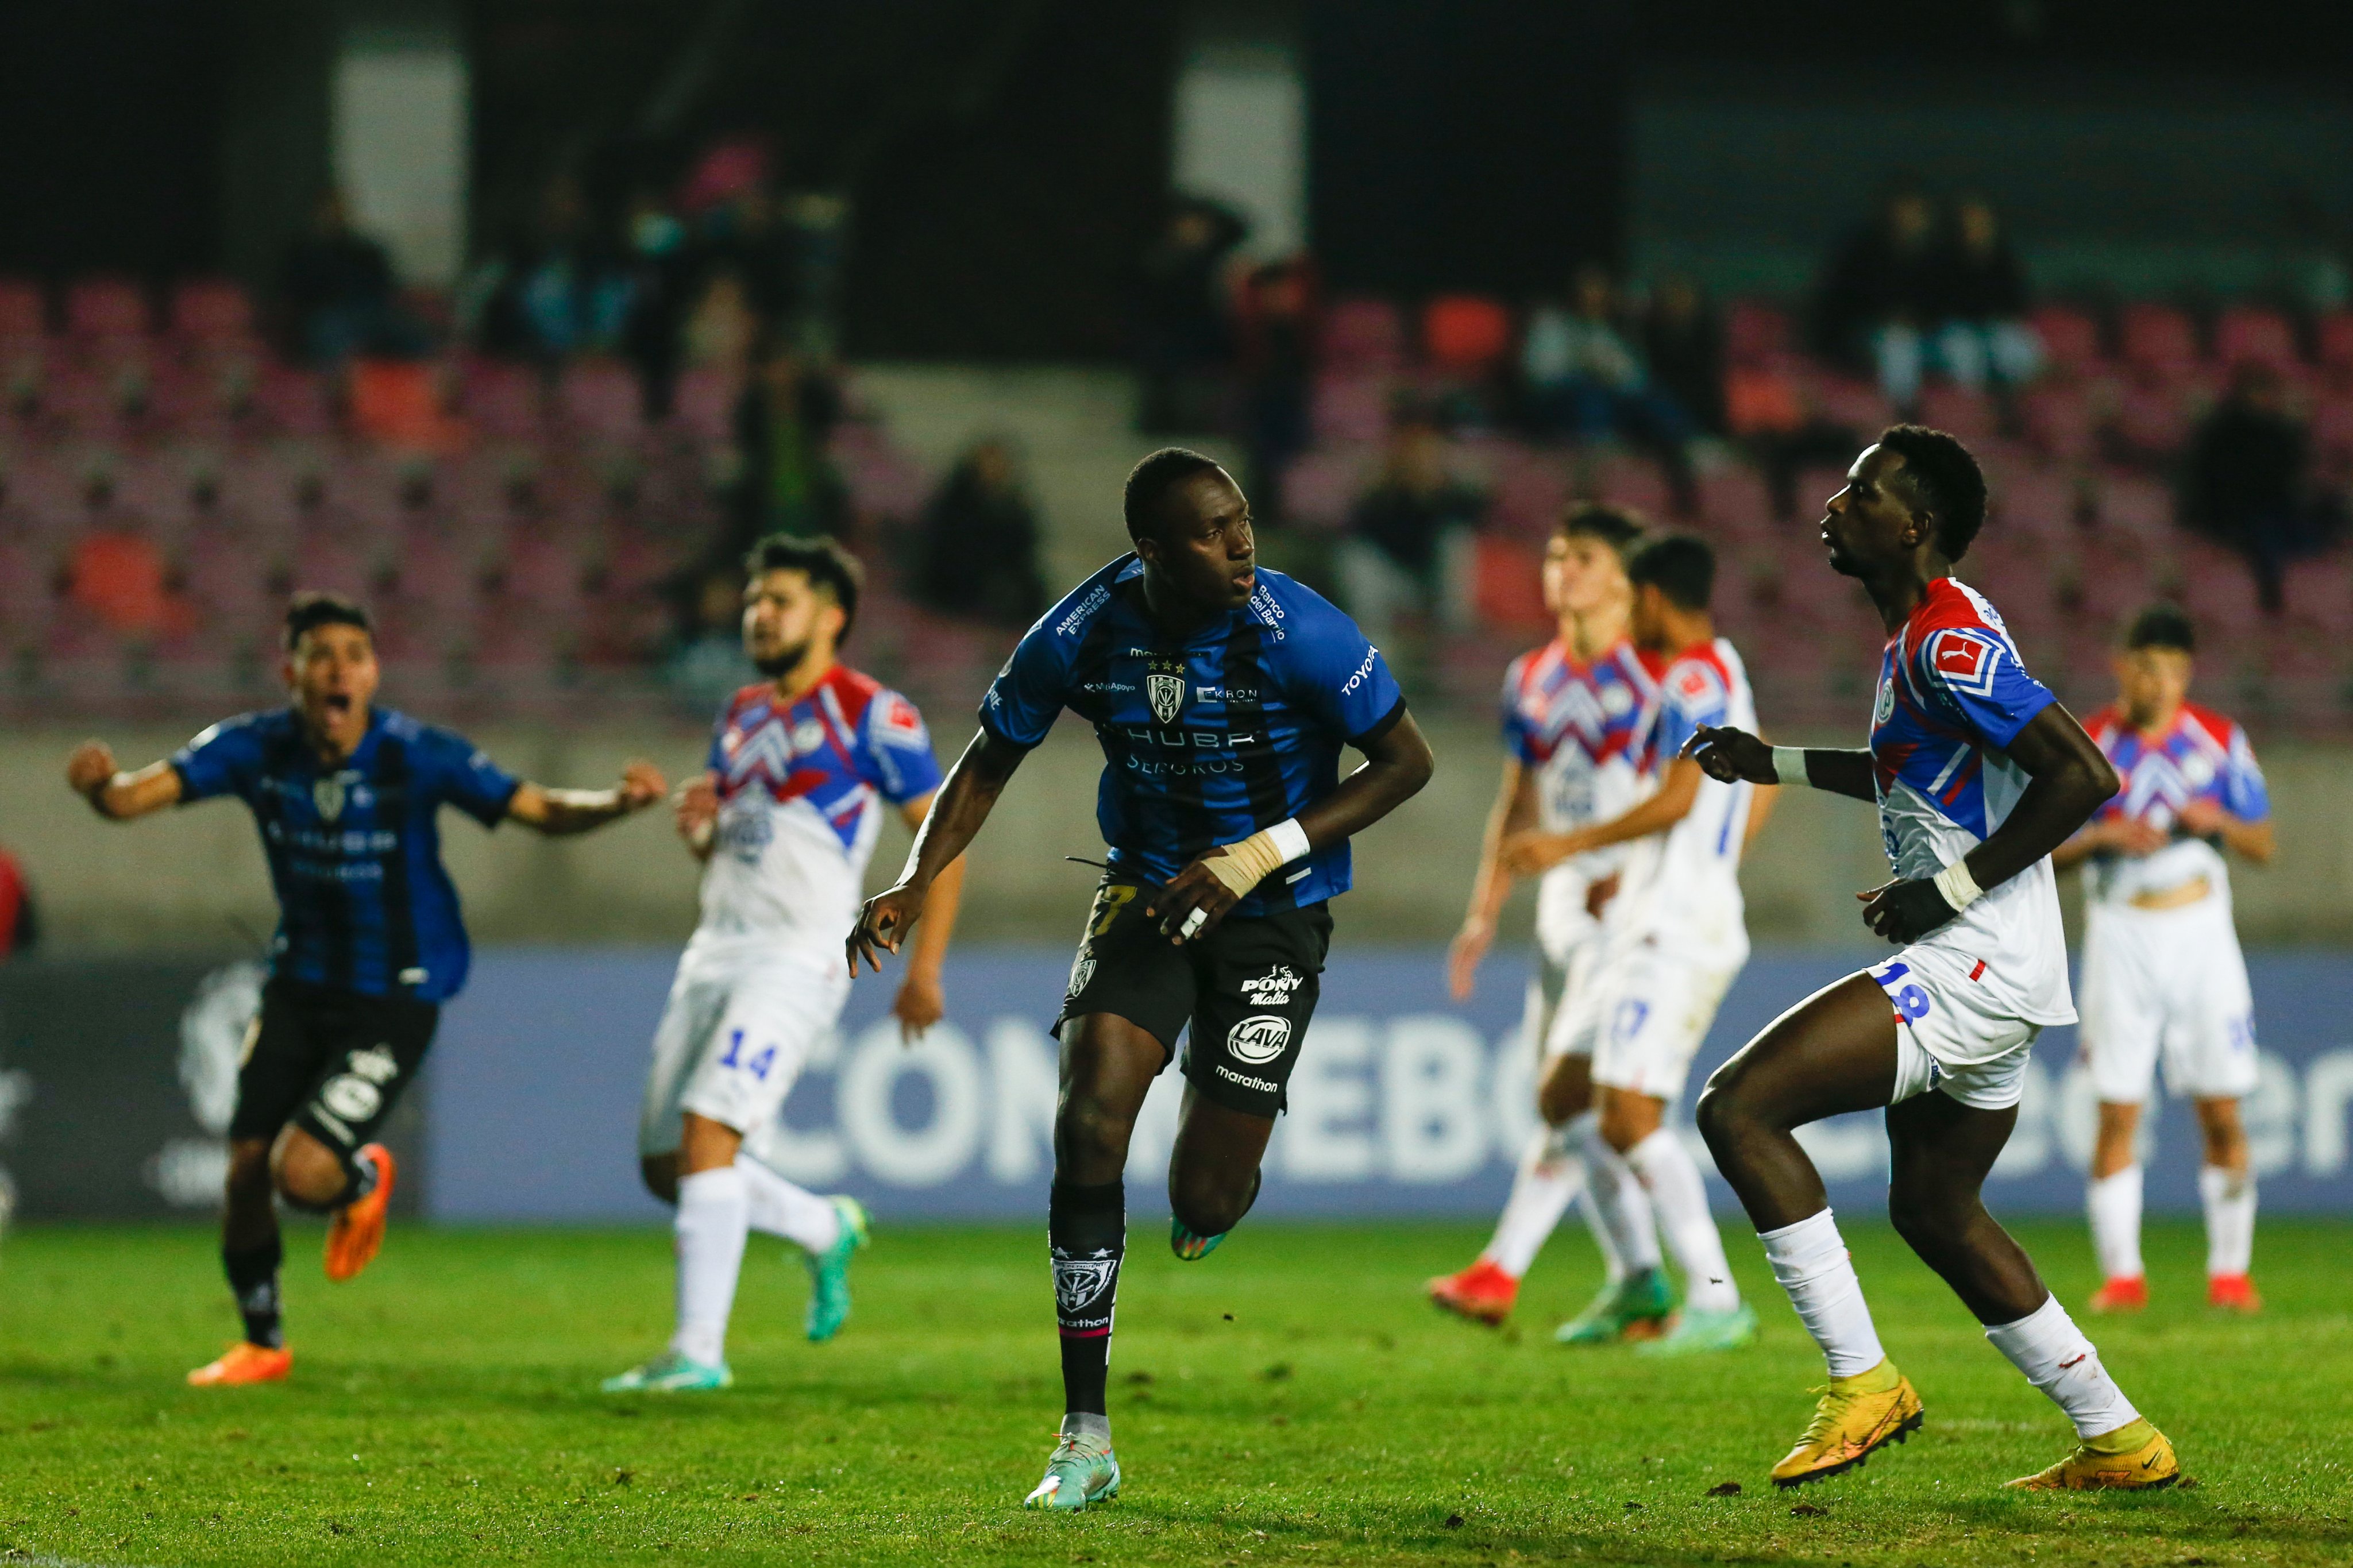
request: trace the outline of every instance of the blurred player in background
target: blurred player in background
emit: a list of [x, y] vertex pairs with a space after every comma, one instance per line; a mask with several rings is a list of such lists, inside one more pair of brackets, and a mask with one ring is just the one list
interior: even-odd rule
[[[1619, 815], [1563, 832], [1528, 832], [1505, 842], [1504, 864], [1519, 872], [1541, 872], [1567, 857], [1629, 846], [1619, 904], [1604, 931], [1596, 986], [1579, 1004], [1576, 1028], [1588, 1043], [1603, 1161], [1615, 1158], [1633, 1173], [1684, 1275], [1685, 1303], [1672, 1330], [1641, 1347], [1645, 1354], [1733, 1350], [1753, 1340], [1757, 1321], [1734, 1284], [1698, 1165], [1666, 1115], [1681, 1099], [1694, 1058], [1749, 951], [1737, 866], [1762, 817], [1750, 784], [1713, 780], [1682, 750], [1703, 726], [1757, 726], [1745, 666], [1730, 642], [1715, 635], [1710, 610], [1715, 566], [1713, 550], [1693, 535], [1672, 535], [1643, 542], [1628, 560], [1633, 639], [1657, 678], [1657, 696], [1637, 742], [1649, 793]], [[1601, 1205], [1601, 1215], [1633, 1219], [1609, 1239], [1629, 1265], [1628, 1287], [1559, 1330], [1564, 1343], [1601, 1343], [1624, 1336], [1664, 1303], [1634, 1295], [1632, 1284], [1658, 1275], [1658, 1243], [1634, 1205]]]
[[2194, 628], [2179, 608], [2159, 605], [2138, 615], [2115, 663], [2119, 697], [2085, 726], [2122, 779], [2122, 790], [2052, 857], [2060, 868], [2086, 860], [2081, 1046], [2100, 1100], [2098, 1135], [2086, 1196], [2104, 1283], [2090, 1302], [2094, 1312], [2138, 1310], [2148, 1299], [2140, 1249], [2143, 1175], [2134, 1140], [2161, 1049], [2168, 1091], [2193, 1100], [2204, 1142], [2200, 1184], [2209, 1241], [2209, 1302], [2219, 1308], [2253, 1312], [2261, 1303], [2249, 1278], [2257, 1194], [2238, 1102], [2258, 1084], [2251, 988], [2233, 926], [2225, 848], [2261, 864], [2274, 849], [2266, 784], [2242, 729], [2226, 717], [2186, 700], [2194, 652]]
[[[1449, 984], [1456, 1001], [1467, 1000], [1514, 879], [1501, 860], [1504, 841], [1533, 829], [1557, 834], [1620, 816], [1647, 789], [1640, 742], [1651, 721], [1657, 685], [1628, 635], [1631, 594], [1623, 556], [1642, 532], [1639, 520], [1620, 508], [1583, 504], [1565, 515], [1548, 542], [1541, 574], [1546, 604], [1558, 618], [1556, 637], [1510, 664], [1503, 687], [1504, 766], [1464, 921], [1449, 952]], [[1609, 1314], [1620, 1332], [1656, 1332], [1673, 1304], [1662, 1269], [1630, 1270], [1609, 1237], [1613, 1230], [1650, 1233], [1647, 1202], [1600, 1136], [1592, 1101], [1590, 1039], [1572, 1028], [1577, 1002], [1599, 983], [1598, 962], [1626, 852], [1622, 847], [1562, 858], [1541, 875], [1535, 917], [1535, 970], [1527, 985], [1522, 1040], [1536, 1059], [1538, 1126], [1523, 1149], [1509, 1196], [1490, 1243], [1470, 1267], [1426, 1284], [1434, 1304], [1476, 1321], [1498, 1325], [1510, 1314], [1522, 1279], [1570, 1202], [1583, 1198], [1609, 1278], [1586, 1319]], [[1598, 1210], [1609, 1204], [1631, 1204], [1636, 1212], [1603, 1225]]]
[[516, 780], [462, 738], [374, 703], [380, 679], [369, 615], [359, 604], [329, 594], [296, 594], [283, 624], [288, 706], [231, 719], [205, 731], [170, 758], [125, 773], [102, 742], [86, 742], [68, 760], [68, 782], [101, 816], [121, 821], [217, 795], [237, 795], [256, 817], [281, 912], [259, 1013], [248, 1037], [230, 1129], [222, 1261], [245, 1324], [245, 1339], [187, 1380], [198, 1385], [269, 1382], [289, 1374], [278, 1279], [282, 1253], [272, 1194], [298, 1208], [333, 1214], [324, 1253], [330, 1280], [353, 1279], [379, 1250], [396, 1167], [375, 1136], [421, 1066], [444, 1004], [464, 985], [470, 956], [456, 890], [440, 861], [437, 815], [452, 805], [490, 828], [510, 819], [551, 836], [586, 832], [663, 798], [666, 784], [651, 763], [631, 762], [613, 790], [555, 790]]
[[2009, 1485], [2026, 1489], [2135, 1489], [2172, 1484], [2179, 1472], [2170, 1444], [2128, 1401], [2025, 1254], [1983, 1207], [1981, 1185], [2012, 1131], [2032, 1044], [2043, 1027], [2073, 1019], [2052, 856], [2116, 789], [2116, 775], [2098, 747], [2023, 666], [1998, 613], [1950, 574], [1984, 523], [1986, 486], [1976, 458], [1951, 435], [1898, 425], [1858, 458], [1820, 525], [1831, 570], [1861, 581], [1887, 629], [1867, 750], [1774, 748], [1741, 728], [1701, 728], [1687, 749], [1715, 780], [1808, 785], [1875, 804], [1894, 879], [1859, 897], [1867, 927], [1905, 950], [1890, 962], [1828, 986], [1785, 1013], [1710, 1079], [1697, 1119], [1718, 1165], [1757, 1226], [1774, 1273], [1826, 1357], [1831, 1381], [1801, 1439], [1771, 1472], [1788, 1488], [1848, 1470], [1922, 1425], [1921, 1400], [1883, 1349], [1818, 1171], [1791, 1132], [1829, 1116], [1884, 1107], [1891, 1157], [1888, 1207], [1896, 1230], [1985, 1326], [1988, 1339], [2071, 1418], [2080, 1444], [2065, 1459]]
[[[812, 1283], [804, 1331], [815, 1342], [838, 1333], [849, 1311], [848, 1265], [868, 1237], [867, 1216], [853, 1198], [809, 1194], [762, 1157], [790, 1089], [814, 1046], [837, 1022], [850, 984], [838, 957], [841, 932], [853, 922], [886, 802], [919, 827], [941, 779], [926, 729], [912, 702], [837, 660], [854, 621], [862, 575], [857, 562], [829, 538], [764, 540], [748, 557], [742, 633], [746, 652], [766, 680], [740, 689], [718, 717], [705, 774], [682, 792], [677, 821], [691, 851], [704, 862], [700, 923], [683, 953], [654, 1042], [638, 1134], [645, 1184], [676, 1210], [677, 1324], [670, 1347], [646, 1363], [606, 1381], [605, 1391], [713, 1391], [732, 1384], [723, 1342], [750, 1229], [782, 1237], [801, 1247]], [[962, 862], [946, 867], [893, 1006], [910, 1040], [943, 1016], [941, 967], [959, 904]]]
[[[1124, 510], [1134, 549], [1082, 583], [1025, 635], [982, 703], [981, 731], [952, 771], [895, 886], [868, 903], [848, 944], [851, 968], [901, 944], [1018, 767], [1066, 707], [1092, 723], [1105, 756], [1097, 821], [1111, 851], [1055, 1026], [1062, 1047], [1049, 1226], [1066, 1404], [1060, 1440], [1029, 1505], [1076, 1510], [1119, 1490], [1104, 1394], [1113, 1310], [1125, 1237], [1124, 1175], [1134, 1119], [1185, 1032], [1187, 1083], [1168, 1177], [1173, 1251], [1188, 1261], [1212, 1251], [1256, 1200], [1262, 1157], [1315, 1005], [1331, 928], [1327, 901], [1351, 886], [1349, 837], [1377, 822], [1427, 783], [1433, 759], [1381, 654], [1340, 610], [1284, 575], [1258, 570], [1249, 504], [1224, 469], [1199, 454], [1170, 447], [1143, 459], [1127, 480]], [[1344, 744], [1367, 759], [1344, 781], [1337, 771]]]

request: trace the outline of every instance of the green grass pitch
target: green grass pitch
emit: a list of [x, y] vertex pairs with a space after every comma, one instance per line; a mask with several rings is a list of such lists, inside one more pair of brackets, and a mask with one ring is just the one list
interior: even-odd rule
[[[1882, 1226], [1850, 1229], [1885, 1340], [1926, 1401], [1926, 1431], [1854, 1475], [1784, 1496], [1765, 1477], [1805, 1422], [1821, 1364], [1743, 1234], [1735, 1262], [1767, 1325], [1748, 1352], [1672, 1363], [1556, 1347], [1548, 1331], [1594, 1282], [1589, 1245], [1566, 1233], [1532, 1278], [1514, 1327], [1497, 1333], [1440, 1317], [1419, 1296], [1422, 1278], [1466, 1260], [1481, 1236], [1454, 1225], [1248, 1226], [1205, 1263], [1180, 1266], [1141, 1222], [1123, 1287], [1112, 1398], [1125, 1495], [1079, 1518], [1024, 1514], [1060, 1410], [1042, 1230], [883, 1227], [856, 1270], [857, 1312], [835, 1344], [801, 1343], [802, 1270], [755, 1237], [731, 1344], [739, 1386], [722, 1396], [605, 1397], [596, 1382], [659, 1347], [669, 1326], [670, 1246], [661, 1232], [472, 1232], [400, 1227], [360, 1281], [330, 1288], [318, 1274], [316, 1228], [290, 1232], [291, 1384], [199, 1393], [180, 1378], [223, 1341], [231, 1321], [209, 1236], [191, 1229], [25, 1229], [0, 1250], [0, 1561], [110, 1564], [733, 1563], [1508, 1563], [1519, 1562], [2146, 1564], [2353, 1561], [2353, 1343], [2344, 1226], [2268, 1223], [2258, 1240], [2264, 1316], [2221, 1320], [2204, 1309], [2195, 1225], [2153, 1226], [2148, 1247], [2156, 1304], [2141, 1319], [2091, 1325], [2109, 1366], [2179, 1445], [2191, 1488], [2139, 1496], [2016, 1497], [1997, 1488], [2067, 1450], [2063, 1421], [1984, 1343], [1976, 1324]], [[2071, 1301], [2091, 1283], [2081, 1227], [2038, 1224], [2022, 1235]]]

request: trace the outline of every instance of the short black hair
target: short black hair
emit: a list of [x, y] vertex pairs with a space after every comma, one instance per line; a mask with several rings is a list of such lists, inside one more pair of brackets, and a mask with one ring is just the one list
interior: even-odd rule
[[1565, 538], [1588, 537], [1603, 541], [1624, 558], [1647, 531], [1647, 525], [1640, 514], [1628, 508], [1608, 502], [1586, 501], [1571, 503], [1556, 524], [1554, 532]]
[[302, 637], [318, 627], [333, 624], [355, 626], [373, 637], [373, 620], [367, 609], [355, 599], [332, 592], [305, 590], [291, 595], [284, 618], [284, 647], [290, 653], [295, 649]]
[[2177, 605], [2159, 602], [2145, 607], [2131, 621], [2123, 644], [2128, 652], [2151, 647], [2174, 649], [2186, 654], [2195, 654], [2195, 626], [2186, 612]]
[[804, 536], [778, 533], [761, 539], [745, 556], [744, 570], [753, 578], [770, 571], [790, 570], [804, 573], [813, 586], [828, 594], [841, 608], [845, 616], [837, 646], [847, 642], [853, 626], [863, 580], [863, 566], [844, 546], [828, 535]]
[[1634, 550], [1627, 563], [1628, 580], [1634, 585], [1655, 584], [1672, 605], [1687, 611], [1705, 611], [1710, 605], [1715, 573], [1715, 553], [1706, 541], [1690, 533], [1673, 533], [1646, 540]]
[[1169, 489], [1202, 472], [1216, 469], [1221, 466], [1213, 458], [1192, 449], [1170, 447], [1155, 451], [1139, 461], [1128, 475], [1124, 492], [1124, 517], [1130, 540], [1140, 540], [1154, 531], [1155, 511]]
[[1889, 426], [1878, 437], [1876, 444], [1903, 457], [1905, 464], [1901, 482], [1936, 521], [1936, 545], [1948, 561], [1961, 560], [1984, 523], [1987, 500], [1987, 487], [1978, 461], [1960, 440], [1948, 433], [1918, 425], [1903, 424]]

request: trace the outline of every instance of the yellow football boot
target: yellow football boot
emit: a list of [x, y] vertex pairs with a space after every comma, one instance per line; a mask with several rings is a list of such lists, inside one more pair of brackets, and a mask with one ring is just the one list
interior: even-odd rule
[[1915, 1388], [1886, 1358], [1876, 1366], [1858, 1374], [1831, 1379], [1798, 1445], [1771, 1470], [1773, 1484], [1785, 1489], [1860, 1468], [1869, 1455], [1891, 1441], [1900, 1443], [1923, 1425], [1923, 1408]]
[[2170, 1442], [2144, 1417], [2113, 1432], [2083, 1440], [2072, 1455], [2041, 1472], [2007, 1482], [2005, 1489], [2046, 1490], [2156, 1489], [2170, 1486], [2180, 1479], [2179, 1466]]

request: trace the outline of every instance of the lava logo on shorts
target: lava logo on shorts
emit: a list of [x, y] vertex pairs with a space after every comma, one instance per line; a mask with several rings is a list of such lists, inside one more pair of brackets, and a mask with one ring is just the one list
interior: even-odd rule
[[1080, 1312], [1100, 1297], [1110, 1282], [1118, 1266], [1116, 1258], [1071, 1258], [1056, 1256], [1053, 1266], [1058, 1305], [1065, 1316]]
[[1174, 722], [1181, 710], [1186, 690], [1186, 682], [1180, 676], [1153, 673], [1146, 677], [1146, 694], [1155, 717], [1163, 724]]
[[1286, 1005], [1293, 993], [1303, 982], [1303, 977], [1288, 965], [1277, 964], [1264, 975], [1244, 980], [1240, 986], [1241, 994], [1250, 1005], [1263, 1007]]
[[1282, 1054], [1290, 1040], [1292, 1026], [1290, 1019], [1271, 1015], [1258, 1015], [1241, 1019], [1229, 1032], [1227, 1043], [1228, 1051], [1236, 1059], [1250, 1065], [1261, 1065], [1272, 1061]]

